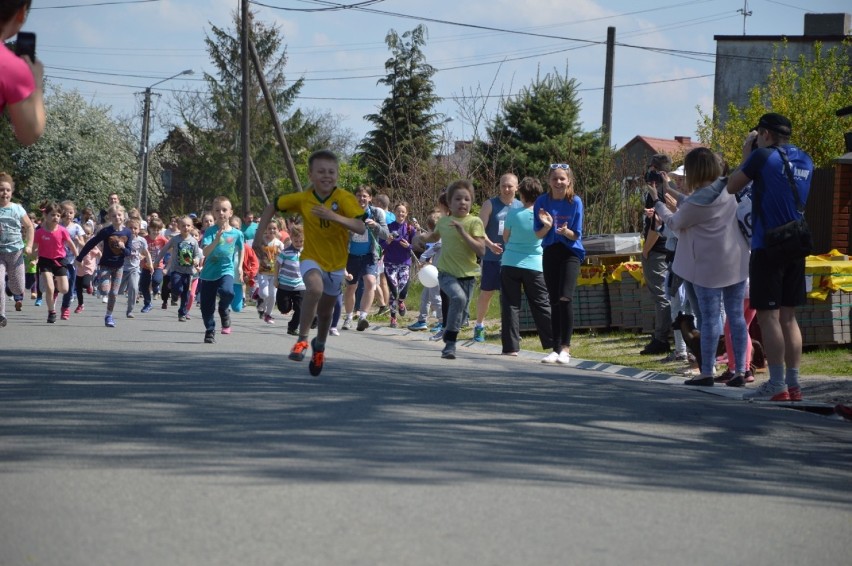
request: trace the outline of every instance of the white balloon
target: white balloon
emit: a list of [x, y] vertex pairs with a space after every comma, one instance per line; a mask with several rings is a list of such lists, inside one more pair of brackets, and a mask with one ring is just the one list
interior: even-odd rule
[[424, 287], [431, 288], [438, 286], [438, 269], [434, 265], [428, 264], [419, 269], [418, 278]]

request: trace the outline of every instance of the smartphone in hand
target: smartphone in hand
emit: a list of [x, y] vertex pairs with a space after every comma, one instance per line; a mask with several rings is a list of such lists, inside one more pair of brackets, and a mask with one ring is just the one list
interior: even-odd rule
[[36, 34], [29, 32], [18, 32], [16, 40], [16, 54], [20, 57], [24, 55], [28, 55], [31, 61], [35, 62], [36, 58], [35, 52], [36, 50]]

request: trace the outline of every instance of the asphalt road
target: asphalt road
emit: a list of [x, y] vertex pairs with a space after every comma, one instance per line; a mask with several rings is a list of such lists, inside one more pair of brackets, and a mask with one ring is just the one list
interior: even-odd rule
[[234, 315], [234, 333], [206, 346], [197, 309], [189, 323], [177, 323], [175, 308], [118, 320], [115, 330], [103, 327], [103, 305], [91, 301], [87, 312], [49, 326], [44, 309], [27, 304], [23, 312], [10, 312], [0, 337], [0, 565], [287, 565], [674, 564], [849, 564], [852, 527], [852, 425], [788, 409], [754, 405], [669, 384], [571, 367], [546, 367], [535, 356], [510, 359], [483, 345], [461, 346], [457, 361], [440, 360], [440, 346], [421, 335], [375, 328], [330, 339], [325, 370], [319, 378], [309, 377], [306, 364], [285, 359], [292, 341], [281, 324], [266, 327], [251, 310]]

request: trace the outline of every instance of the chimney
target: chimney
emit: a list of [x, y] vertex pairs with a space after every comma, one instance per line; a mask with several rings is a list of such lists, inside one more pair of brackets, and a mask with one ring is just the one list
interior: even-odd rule
[[826, 14], [806, 13], [804, 19], [804, 36], [844, 36], [849, 34], [850, 28], [852, 28], [852, 16], [848, 13], [834, 13]]
[[674, 137], [675, 141], [676, 141], [682, 145], [691, 144], [691, 137], [689, 136], [676, 136]]

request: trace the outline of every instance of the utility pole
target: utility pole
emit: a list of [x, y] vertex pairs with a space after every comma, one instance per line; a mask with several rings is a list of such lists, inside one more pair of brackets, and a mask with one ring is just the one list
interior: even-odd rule
[[752, 11], [748, 10], [748, 0], [744, 0], [744, 7], [737, 12], [743, 14], [743, 35], [746, 36], [746, 18], [752, 15]]
[[602, 129], [602, 140], [605, 147], [609, 148], [611, 144], [612, 116], [613, 83], [614, 61], [615, 27], [611, 26], [607, 28], [607, 42], [605, 72]]
[[143, 115], [143, 123], [141, 135], [141, 149], [140, 149], [142, 165], [137, 194], [137, 204], [136, 208], [140, 211], [140, 215], [144, 218], [146, 214], [147, 204], [148, 153], [149, 147], [150, 111], [152, 88], [147, 86], [144, 94]]
[[242, 109], [241, 132], [241, 160], [240, 181], [243, 191], [243, 218], [247, 215], [251, 207], [250, 164], [250, 157], [249, 146], [250, 138], [249, 129], [250, 125], [249, 116], [249, 79], [250, 75], [249, 62], [249, 45], [250, 17], [248, 0], [241, 0], [242, 15], [241, 22], [241, 55], [242, 77]]
[[148, 161], [149, 155], [149, 140], [150, 124], [151, 102], [152, 91], [153, 87], [172, 79], [182, 75], [193, 75], [193, 69], [188, 69], [160, 81], [146, 88], [144, 95], [143, 114], [143, 119], [140, 148], [140, 157], [141, 163], [140, 172], [137, 184], [137, 208], [143, 217], [147, 214]]

